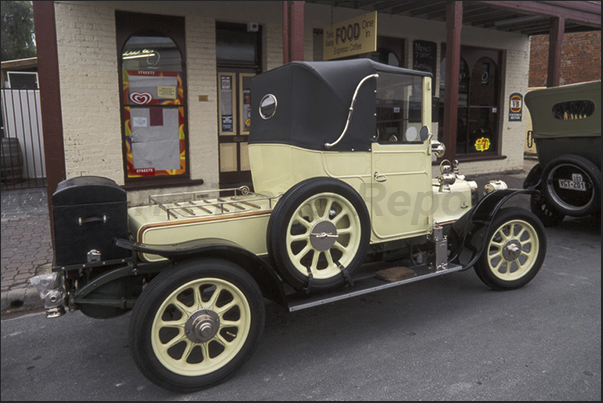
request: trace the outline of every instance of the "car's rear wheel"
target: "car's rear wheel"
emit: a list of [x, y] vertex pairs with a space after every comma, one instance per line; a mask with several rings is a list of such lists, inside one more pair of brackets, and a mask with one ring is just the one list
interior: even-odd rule
[[251, 356], [257, 344], [265, 322], [265, 311], [261, 291], [251, 276], [238, 266], [227, 261], [215, 259], [204, 259], [185, 263], [163, 272], [151, 281], [138, 300], [133, 310], [130, 325], [130, 346], [135, 363], [148, 380], [165, 389], [180, 392], [192, 392], [222, 381], [231, 374]]

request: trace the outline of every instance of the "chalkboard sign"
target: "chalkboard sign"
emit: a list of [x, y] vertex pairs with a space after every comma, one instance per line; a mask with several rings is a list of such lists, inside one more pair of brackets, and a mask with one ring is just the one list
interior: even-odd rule
[[413, 41], [413, 69], [416, 70], [432, 73], [433, 76], [436, 72], [437, 48], [437, 44], [433, 42], [418, 40]]

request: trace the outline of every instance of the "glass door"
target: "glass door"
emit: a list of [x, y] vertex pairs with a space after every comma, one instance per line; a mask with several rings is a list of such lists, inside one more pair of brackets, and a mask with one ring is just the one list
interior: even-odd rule
[[220, 188], [233, 187], [244, 185], [251, 186], [251, 176], [248, 153], [248, 140], [251, 124], [251, 98], [249, 82], [256, 73], [226, 71], [218, 71], [219, 122], [218, 135], [220, 178]]

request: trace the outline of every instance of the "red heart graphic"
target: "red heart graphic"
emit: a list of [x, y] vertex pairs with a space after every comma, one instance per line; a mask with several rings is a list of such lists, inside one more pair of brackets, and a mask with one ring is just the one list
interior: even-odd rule
[[130, 100], [135, 103], [138, 104], [145, 104], [150, 103], [152, 99], [152, 95], [149, 93], [142, 93], [134, 92], [130, 94]]

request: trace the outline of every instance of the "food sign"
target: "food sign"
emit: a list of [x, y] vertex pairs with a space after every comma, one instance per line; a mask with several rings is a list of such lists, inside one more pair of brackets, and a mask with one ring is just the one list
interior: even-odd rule
[[324, 28], [323, 53], [323, 60], [328, 60], [346, 57], [359, 54], [376, 51], [377, 33], [377, 12], [376, 11], [337, 23], [328, 27]]

